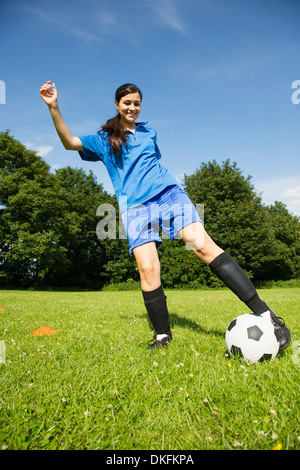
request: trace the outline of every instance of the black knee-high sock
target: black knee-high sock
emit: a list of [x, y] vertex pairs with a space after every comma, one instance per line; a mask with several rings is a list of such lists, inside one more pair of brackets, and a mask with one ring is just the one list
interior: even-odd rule
[[247, 305], [254, 314], [260, 314], [270, 310], [264, 302], [259, 297], [253, 284], [246, 274], [236, 261], [227, 253], [225, 252], [215, 258], [209, 265], [212, 270], [224, 283], [228, 287]]
[[170, 326], [169, 319], [169, 315], [166, 302], [166, 297], [163, 290], [162, 285], [160, 287], [152, 291], [148, 292], [142, 291], [144, 301], [147, 311], [156, 333], [159, 334], [166, 334], [171, 336]]

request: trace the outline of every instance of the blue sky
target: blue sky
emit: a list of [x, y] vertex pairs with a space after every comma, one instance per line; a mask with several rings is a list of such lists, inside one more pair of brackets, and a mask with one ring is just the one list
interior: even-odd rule
[[10, 129], [13, 136], [31, 149], [36, 150], [53, 169], [69, 165], [93, 172], [107, 191], [113, 192], [105, 167], [100, 163], [83, 163], [77, 153], [64, 150], [56, 135], [47, 107], [39, 96], [40, 86], [47, 80], [55, 81], [58, 90], [61, 113], [74, 136], [95, 133], [103, 123], [115, 113], [114, 94], [116, 87], [127, 82], [135, 83], [143, 90], [144, 98], [140, 120], [144, 120], [157, 129], [163, 164], [181, 181], [183, 174], [191, 174], [204, 162], [215, 160], [220, 163], [227, 159], [236, 162], [246, 176], [251, 175], [256, 189], [261, 192], [264, 204], [272, 204], [276, 200], [284, 202], [290, 211], [300, 215], [300, 30], [299, 26], [300, 2], [295, 0], [69, 0], [48, 2], [39, 0], [0, 0], [0, 130]]

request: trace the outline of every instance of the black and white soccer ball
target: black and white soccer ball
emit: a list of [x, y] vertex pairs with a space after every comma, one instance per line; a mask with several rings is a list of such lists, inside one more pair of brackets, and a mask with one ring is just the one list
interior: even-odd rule
[[265, 360], [272, 360], [277, 356], [279, 349], [279, 344], [275, 335], [274, 325], [268, 319], [251, 314], [245, 314], [237, 317], [230, 323], [226, 331], [225, 338], [227, 349], [231, 356], [239, 356], [245, 359], [247, 363], [263, 362]]

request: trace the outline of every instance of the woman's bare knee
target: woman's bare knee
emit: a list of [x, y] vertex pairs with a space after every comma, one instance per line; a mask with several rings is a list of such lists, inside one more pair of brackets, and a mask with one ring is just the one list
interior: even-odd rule
[[207, 233], [204, 228], [202, 224], [197, 222], [194, 224], [192, 224], [182, 229], [181, 234], [181, 238], [186, 242], [187, 248], [191, 250], [203, 261], [208, 264], [214, 260], [217, 256], [223, 252], [223, 251], [213, 240]]
[[140, 275], [141, 283], [142, 290], [146, 291], [150, 291], [156, 289], [161, 285], [160, 274], [160, 264], [157, 252], [155, 245], [149, 243], [136, 248], [133, 250], [137, 263]]

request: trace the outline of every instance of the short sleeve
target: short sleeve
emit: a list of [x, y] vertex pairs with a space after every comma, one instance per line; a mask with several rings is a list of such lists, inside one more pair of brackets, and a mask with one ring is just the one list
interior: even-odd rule
[[153, 139], [155, 146], [156, 156], [158, 160], [162, 158], [157, 142], [157, 132], [158, 131], [154, 130], [154, 135]]
[[78, 152], [82, 160], [89, 161], [102, 161], [105, 153], [105, 148], [103, 140], [103, 136], [97, 133], [98, 134], [93, 134], [85, 136], [80, 136], [79, 139], [81, 140], [84, 150]]

